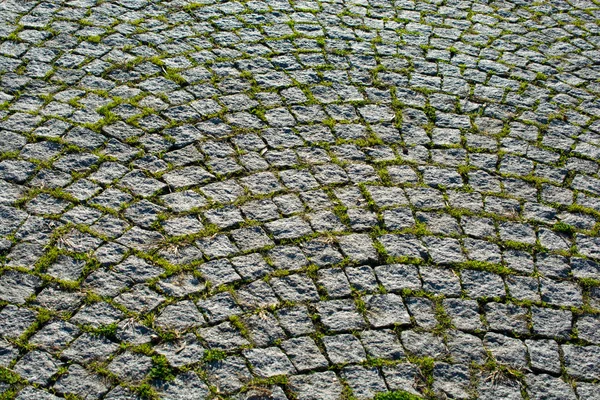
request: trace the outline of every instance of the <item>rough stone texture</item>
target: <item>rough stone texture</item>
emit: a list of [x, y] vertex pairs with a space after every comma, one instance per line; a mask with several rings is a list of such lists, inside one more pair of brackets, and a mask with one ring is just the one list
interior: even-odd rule
[[468, 391], [470, 384], [470, 376], [468, 367], [463, 365], [453, 365], [442, 363], [435, 365], [433, 371], [434, 383], [433, 388], [441, 398], [445, 395], [452, 398], [463, 399], [470, 397]]
[[243, 353], [250, 363], [257, 375], [267, 378], [272, 376], [289, 374], [295, 370], [293, 366], [289, 360], [281, 350], [277, 348], [267, 348], [263, 349], [257, 349], [245, 350]]
[[103, 394], [107, 392], [109, 388], [105, 383], [101, 377], [87, 371], [82, 367], [76, 364], [70, 366], [66, 374], [61, 376], [53, 387], [57, 391], [60, 393], [70, 393], [89, 398], [94, 399], [100, 398]]
[[176, 399], [199, 399], [203, 400], [208, 398], [209, 392], [207, 385], [193, 372], [182, 373], [176, 376], [174, 380], [158, 385], [158, 391], [163, 399], [175, 400]]
[[527, 389], [531, 399], [541, 400], [542, 399], [571, 399], [575, 400], [576, 398], [573, 388], [567, 383], [560, 379], [555, 378], [548, 375], [543, 374], [535, 376], [528, 376], [526, 380], [528, 388]]
[[[318, 1], [305, 0], [49, 1], [0, 0], [0, 368], [9, 368], [22, 379], [0, 373], [0, 390], [17, 399], [58, 398], [139, 399], [148, 383], [159, 398], [304, 399], [371, 398], [380, 391], [401, 390], [443, 398], [522, 399], [587, 398], [597, 397], [600, 296], [600, 161], [599, 4], [590, 0], [518, 1]], [[409, 363], [414, 357], [433, 357], [432, 369]], [[163, 367], [175, 375], [169, 380], [159, 377]], [[504, 367], [519, 369], [522, 374], [505, 374]]]
[[334, 372], [330, 371], [320, 372], [308, 375], [297, 375], [290, 378], [290, 386], [293, 392], [297, 395], [298, 399], [307, 400], [337, 400], [341, 397], [343, 389], [341, 382]]

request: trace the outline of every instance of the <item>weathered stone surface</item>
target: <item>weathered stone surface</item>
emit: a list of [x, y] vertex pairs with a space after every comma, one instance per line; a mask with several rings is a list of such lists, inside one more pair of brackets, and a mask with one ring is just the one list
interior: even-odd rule
[[250, 363], [253, 369], [257, 375], [266, 378], [278, 375], [286, 375], [295, 372], [295, 369], [290, 361], [280, 349], [273, 347], [270, 348], [245, 350], [243, 353]]
[[[19, 399], [94, 398], [111, 400], [232, 398], [238, 400], [371, 399], [379, 392], [397, 389], [441, 398], [516, 399], [596, 399], [599, 336], [600, 280], [600, 111], [598, 3], [586, 0], [541, 2], [297, 1], [52, 1], [0, 1], [0, 366], [21, 375], [19, 383], [0, 382], [0, 396]], [[434, 366], [424, 367], [423, 357], [434, 358]]]
[[66, 374], [61, 376], [56, 383], [53, 388], [60, 393], [69, 393], [81, 396], [86, 396], [92, 399], [100, 398], [103, 394], [107, 392], [109, 388], [101, 377], [87, 371], [82, 367], [76, 364], [72, 364], [69, 368]]
[[299, 399], [306, 400], [338, 400], [342, 395], [343, 387], [338, 377], [331, 371], [324, 372], [318, 372], [313, 374], [303, 375], [297, 375], [290, 377], [290, 386], [293, 392], [297, 395]]

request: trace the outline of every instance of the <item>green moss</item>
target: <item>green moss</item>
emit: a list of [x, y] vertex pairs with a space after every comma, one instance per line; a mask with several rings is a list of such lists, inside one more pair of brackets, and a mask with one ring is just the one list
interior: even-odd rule
[[225, 359], [227, 355], [224, 351], [219, 350], [215, 349], [204, 350], [203, 360], [206, 362], [219, 361]]
[[96, 43], [96, 44], [101, 42], [102, 38], [99, 36], [96, 35], [92, 36], [84, 37], [85, 41], [92, 43]]
[[239, 330], [242, 335], [246, 338], [250, 338], [250, 333], [246, 327], [243, 323], [240, 317], [236, 316], [231, 316], [230, 315], [229, 320], [233, 326]]
[[105, 325], [101, 325], [98, 327], [92, 330], [91, 333], [111, 339], [116, 339], [117, 325], [118, 324], [114, 323], [113, 324]]
[[426, 105], [423, 110], [426, 115], [430, 121], [435, 121], [436, 119], [436, 109], [429, 105]]
[[140, 397], [144, 399], [154, 399], [158, 398], [158, 396], [154, 389], [148, 383], [144, 383], [135, 389], [135, 390]]
[[374, 400], [422, 400], [423, 398], [410, 393], [405, 391], [391, 391], [393, 392], [378, 393], [374, 398]]
[[525, 251], [529, 250], [532, 246], [525, 243], [514, 241], [512, 241], [508, 240], [510, 241], [505, 241], [501, 244], [503, 244], [505, 248], [509, 249]]
[[481, 261], [471, 260], [454, 265], [460, 269], [470, 269], [490, 272], [501, 275], [510, 275], [514, 273], [511, 269], [503, 265]]
[[0, 382], [6, 383], [9, 384], [13, 384], [19, 382], [19, 376], [13, 372], [6, 368], [0, 367]]
[[576, 229], [572, 226], [566, 223], [562, 222], [559, 222], [554, 225], [552, 229], [556, 232], [562, 233], [570, 236], [574, 234]]
[[592, 278], [582, 278], [578, 279], [578, 281], [581, 286], [585, 288], [600, 287], [600, 280]]
[[150, 378], [165, 381], [170, 381], [175, 379], [175, 374], [165, 357], [161, 355], [157, 355], [152, 358], [153, 365], [150, 371]]

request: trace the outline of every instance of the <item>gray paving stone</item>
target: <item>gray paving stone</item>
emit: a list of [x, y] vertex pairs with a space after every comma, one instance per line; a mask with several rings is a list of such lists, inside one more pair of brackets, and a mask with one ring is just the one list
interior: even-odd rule
[[450, 299], [444, 299], [443, 304], [447, 315], [451, 318], [453, 323], [458, 329], [470, 331], [480, 330], [484, 328], [479, 312], [478, 304], [472, 300]]
[[[184, 335], [177, 340], [169, 342], [165, 342], [155, 348], [158, 353], [166, 357], [171, 366], [178, 368], [201, 361], [204, 353], [204, 348], [195, 335], [190, 333]], [[130, 356], [124, 356], [114, 366], [115, 368], [125, 374], [131, 374], [127, 369], [127, 365], [123, 365], [125, 360], [126, 362]], [[142, 358], [141, 362], [147, 366], [148, 361]]]
[[540, 279], [540, 291], [542, 296], [542, 300], [551, 304], [576, 307], [582, 305], [582, 297], [581, 288], [574, 283], [566, 281], [555, 281], [548, 279]]
[[442, 358], [446, 355], [447, 351], [446, 347], [443, 342], [441, 337], [433, 335], [432, 333], [426, 332], [421, 332], [419, 333], [413, 330], [402, 331], [401, 338], [402, 343], [407, 351], [419, 357], [423, 357]]
[[585, 382], [582, 382], [577, 384], [577, 392], [580, 398], [584, 398], [594, 400], [596, 400], [599, 396], [597, 384], [593, 384]]
[[50, 323], [46, 325], [29, 338], [29, 342], [50, 351], [56, 351], [62, 349], [77, 336], [80, 330], [74, 324], [59, 320]]
[[531, 366], [536, 370], [544, 371], [549, 373], [558, 374], [560, 373], [560, 361], [558, 344], [552, 340], [526, 340], [525, 343], [528, 348], [530, 358]]
[[346, 275], [350, 284], [352, 288], [359, 291], [370, 292], [375, 292], [378, 288], [378, 284], [377, 279], [372, 268], [366, 265], [364, 266], [345, 268]]
[[268, 386], [268, 387], [249, 390], [249, 391], [245, 393], [241, 393], [235, 398], [239, 398], [247, 400], [250, 399], [259, 399], [268, 398], [276, 400], [287, 400], [288, 398], [282, 388], [278, 386]]
[[297, 336], [305, 334], [313, 333], [315, 329], [312, 322], [307, 309], [303, 306], [296, 306], [292, 307], [279, 309], [276, 313], [280, 324], [291, 336]]
[[524, 307], [520, 307], [512, 304], [492, 303], [485, 304], [485, 310], [486, 320], [491, 330], [494, 331], [507, 332], [515, 334], [529, 334], [528, 321], [528, 309]]
[[424, 245], [418, 240], [416, 236], [409, 234], [403, 235], [384, 235], [379, 237], [378, 240], [383, 246], [387, 255], [394, 257], [406, 257], [423, 260], [428, 259], [428, 253]]
[[425, 266], [421, 266], [420, 271], [421, 277], [423, 281], [423, 290], [439, 295], [443, 295], [451, 297], [458, 296], [460, 295], [461, 291], [459, 278], [454, 271], [447, 269], [436, 268]]
[[[207, 299], [198, 301], [198, 307], [204, 314], [209, 322], [220, 322], [232, 316], [240, 314], [242, 311], [232, 294], [228, 292], [222, 292]], [[186, 305], [192, 310], [193, 303], [187, 301]], [[183, 302], [177, 304], [183, 304]]]
[[120, 310], [105, 302], [99, 302], [89, 305], [85, 305], [71, 318], [71, 322], [83, 325], [88, 325], [95, 328], [105, 325], [109, 325], [117, 322], [125, 316]]
[[124, 306], [129, 310], [140, 313], [149, 311], [155, 308], [164, 301], [164, 298], [144, 285], [137, 285], [132, 288], [132, 290], [121, 294], [114, 299], [116, 301]]
[[513, 298], [520, 300], [541, 301], [541, 298], [539, 292], [539, 284], [538, 279], [532, 277], [512, 276], [508, 276], [505, 281], [508, 291]]
[[224, 350], [235, 350], [243, 346], [247, 346], [250, 344], [241, 334], [241, 333], [228, 322], [224, 322], [213, 327], [200, 329], [199, 332], [200, 336], [205, 339], [210, 348]]
[[351, 288], [347, 278], [342, 269], [332, 268], [332, 269], [319, 270], [319, 278], [317, 282], [320, 286], [324, 287], [330, 298], [348, 297], [351, 293]]
[[391, 264], [375, 267], [374, 271], [381, 283], [387, 290], [394, 291], [399, 291], [403, 289], [417, 290], [421, 290], [421, 282], [419, 278], [418, 271], [415, 266], [403, 264]]
[[252, 366], [254, 372], [260, 377], [267, 378], [278, 375], [285, 375], [294, 373], [295, 369], [291, 362], [279, 348], [273, 347], [262, 349], [254, 349], [244, 350], [243, 353]]
[[309, 225], [298, 217], [293, 217], [270, 222], [265, 225], [268, 231], [272, 234], [274, 238], [279, 240], [284, 239], [295, 239], [311, 233], [313, 232]]
[[198, 326], [204, 323], [204, 319], [198, 310], [198, 309], [194, 303], [189, 300], [166, 306], [161, 312], [156, 319], [156, 324], [161, 327], [180, 331], [185, 330], [191, 327]]
[[109, 390], [109, 388], [101, 377], [87, 371], [82, 367], [77, 364], [72, 364], [65, 375], [61, 375], [53, 387], [58, 393], [68, 393], [82, 396], [86, 396], [92, 399], [98, 399]]
[[107, 367], [111, 372], [123, 379], [130, 382], [140, 382], [149, 373], [152, 366], [152, 361], [150, 357], [140, 354], [124, 352], [113, 359]]
[[51, 377], [59, 371], [63, 364], [56, 358], [45, 352], [37, 350], [33, 350], [24, 355], [14, 366], [12, 369], [24, 379], [32, 383], [36, 383], [43, 386], [48, 385]]
[[521, 340], [495, 333], [487, 333], [484, 338], [484, 345], [488, 351], [489, 350], [496, 361], [502, 364], [510, 366], [514, 368], [519, 368], [523, 369], [527, 368], [527, 349]]
[[354, 303], [350, 300], [330, 300], [332, 301], [321, 302], [317, 304], [316, 308], [322, 322], [326, 328], [334, 332], [345, 331], [349, 331], [362, 328], [366, 325], [362, 316], [358, 312]]
[[396, 325], [405, 325], [410, 323], [410, 316], [400, 296], [393, 294], [384, 294], [382, 295], [373, 295], [365, 296], [365, 314], [370, 324], [377, 328], [386, 327]]
[[533, 332], [536, 334], [548, 337], [568, 338], [571, 332], [572, 324], [572, 314], [567, 310], [557, 310], [546, 308], [532, 307], [531, 312], [532, 318]]
[[27, 386], [20, 391], [15, 399], [24, 400], [32, 400], [36, 399], [43, 400], [55, 400], [60, 398], [46, 391], [29, 386]]
[[352, 235], [342, 236], [338, 238], [338, 242], [343, 254], [351, 260], [361, 263], [364, 263], [377, 261], [378, 257], [375, 249], [369, 236], [365, 234], [350, 234]]
[[434, 305], [432, 301], [426, 298], [416, 297], [406, 297], [405, 302], [410, 314], [415, 320], [417, 325], [423, 328], [428, 329], [434, 329], [438, 322], [435, 317], [435, 309]]
[[358, 338], [350, 334], [339, 334], [341, 335], [326, 336], [322, 339], [325, 347], [325, 350], [330, 361], [335, 364], [359, 363], [366, 360], [366, 353]]
[[157, 388], [162, 398], [175, 400], [176, 399], [207, 399], [209, 395], [209, 390], [206, 384], [200, 380], [200, 379], [194, 372], [190, 371], [177, 375], [173, 381], [163, 383]]
[[19, 351], [17, 347], [9, 343], [2, 343], [0, 346], [0, 366], [7, 368], [9, 367], [12, 361], [16, 359], [19, 354]]
[[285, 338], [285, 334], [282, 328], [278, 324], [276, 320], [271, 313], [265, 312], [260, 315], [253, 315], [243, 319], [243, 323], [247, 327], [248, 335], [256, 346], [265, 347], [281, 340]]
[[463, 287], [470, 297], [476, 298], [485, 297], [503, 297], [506, 295], [503, 281], [501, 277], [495, 274], [484, 271], [470, 270], [463, 270], [461, 273]]
[[298, 247], [292, 246], [276, 246], [268, 252], [268, 256], [275, 267], [279, 269], [295, 270], [305, 266], [308, 262], [305, 255]]
[[231, 393], [243, 387], [245, 383], [249, 381], [252, 377], [244, 361], [241, 357], [233, 356], [223, 360], [210, 362], [208, 366], [208, 374], [210, 382], [214, 384], [222, 393]]
[[453, 330], [448, 333], [447, 346], [449, 352], [453, 360], [465, 364], [469, 364], [472, 362], [479, 364], [483, 364], [487, 358], [487, 355], [484, 349], [482, 341], [479, 337], [456, 330]]
[[147, 251], [156, 248], [159, 243], [163, 240], [163, 236], [157, 232], [145, 230], [137, 227], [133, 227], [133, 228], [124, 233], [117, 241], [121, 244], [128, 247], [141, 251]]
[[104, 361], [113, 353], [118, 350], [118, 345], [104, 337], [84, 333], [72, 342], [65, 351], [63, 351], [62, 356], [80, 363], [88, 363], [94, 361]]
[[229, 261], [225, 259], [218, 260], [210, 261], [203, 264], [198, 268], [204, 278], [216, 286], [233, 282], [240, 280], [242, 278], [237, 273]]
[[291, 389], [297, 396], [299, 400], [338, 400], [342, 395], [343, 387], [335, 373], [331, 371], [327, 371], [325, 372], [317, 372], [313, 374], [291, 376], [289, 379]]
[[538, 375], [528, 375], [526, 380], [530, 397], [534, 399], [576, 399], [576, 397], [572, 387], [567, 383], [549, 375], [542, 374]]
[[600, 319], [598, 315], [590, 314], [586, 314], [584, 315], [578, 316], [577, 321], [575, 326], [577, 330], [579, 338], [595, 344], [600, 344], [600, 332], [598, 329], [600, 326]]
[[564, 363], [567, 373], [578, 378], [589, 379], [598, 379], [598, 372], [595, 366], [598, 362], [600, 355], [600, 349], [596, 346], [584, 346], [572, 345], [563, 345], [562, 348], [564, 356]]
[[0, 318], [4, 322], [0, 328], [0, 336], [7, 338], [17, 338], [26, 332], [31, 325], [36, 321], [37, 313], [26, 308], [19, 307], [9, 304], [0, 311]]
[[295, 302], [304, 301], [317, 301], [319, 298], [316, 286], [310, 278], [303, 274], [297, 274], [272, 279], [270, 283], [275, 292], [282, 300]]
[[348, 384], [352, 390], [353, 395], [360, 399], [369, 399], [378, 393], [387, 391], [387, 387], [380, 372], [379, 372], [377, 368], [367, 368], [360, 366], [347, 366], [342, 370], [341, 375]]
[[405, 354], [396, 334], [390, 330], [369, 330], [361, 333], [361, 341], [368, 355], [373, 358], [378, 359], [396, 360], [405, 358]]
[[270, 307], [276, 306], [279, 302], [276, 295], [268, 284], [260, 279], [243, 287], [237, 291], [237, 298], [240, 305], [245, 309], [250, 309]]
[[22, 273], [17, 271], [7, 270], [0, 278], [0, 299], [6, 301], [19, 304], [25, 303], [26, 299], [33, 294], [37, 288], [41, 286], [41, 281], [37, 276]]
[[452, 398], [468, 398], [469, 394], [468, 390], [470, 385], [470, 377], [469, 368], [464, 365], [455, 365], [443, 363], [434, 364], [433, 373], [434, 382], [433, 385], [433, 390], [440, 394], [442, 396], [446, 395]]
[[499, 398], [503, 398], [513, 400], [520, 400], [523, 398], [521, 392], [521, 385], [519, 382], [509, 379], [495, 380], [490, 376], [480, 376], [478, 390], [479, 398], [488, 400]]
[[328, 362], [322, 354], [312, 338], [308, 337], [300, 337], [298, 338], [293, 338], [286, 341], [282, 342], [281, 347], [288, 356], [298, 371], [302, 372], [314, 369], [324, 368], [328, 366]]
[[421, 395], [416, 389], [417, 387], [417, 377], [419, 372], [416, 366], [409, 363], [402, 363], [391, 366], [385, 366], [381, 368], [386, 382], [390, 390], [401, 391], [405, 391], [415, 395]]

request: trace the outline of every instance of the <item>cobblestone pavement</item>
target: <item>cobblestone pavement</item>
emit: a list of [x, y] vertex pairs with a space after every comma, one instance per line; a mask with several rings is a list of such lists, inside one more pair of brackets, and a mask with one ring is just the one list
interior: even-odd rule
[[1, 0], [0, 15], [0, 399], [36, 400], [73, 399], [250, 399], [303, 400], [370, 399], [385, 391], [389, 399], [405, 399], [406, 392], [430, 399], [600, 400], [600, 37], [600, 6], [589, 0], [550, 1], [272, 0], [246, 2], [109, 0]]

